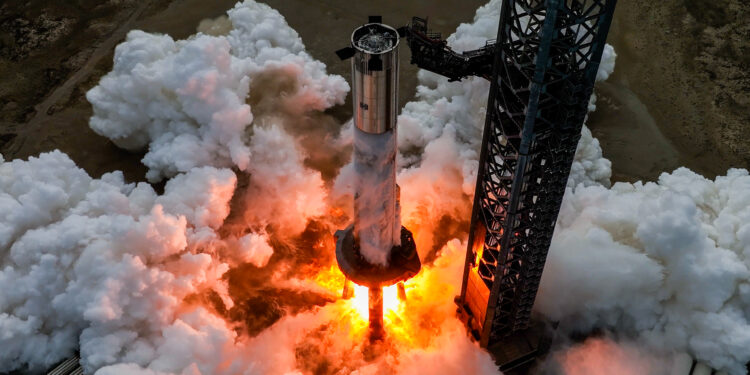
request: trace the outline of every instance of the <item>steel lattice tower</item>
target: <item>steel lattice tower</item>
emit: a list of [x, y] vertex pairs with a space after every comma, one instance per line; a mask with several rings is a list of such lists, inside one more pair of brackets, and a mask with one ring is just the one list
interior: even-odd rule
[[503, 0], [479, 167], [462, 289], [458, 302], [464, 316], [483, 346], [487, 347], [514, 333], [529, 327], [532, 309], [567, 181], [613, 15], [616, 0]]
[[460, 53], [453, 51], [439, 35], [427, 30], [427, 20], [415, 17], [409, 26], [399, 29], [399, 33], [407, 38], [412, 54], [411, 63], [456, 80], [475, 75], [491, 81], [461, 294], [457, 299], [459, 314], [480, 344], [489, 350], [504, 370], [533, 359], [544, 341], [536, 330], [530, 330], [532, 309], [563, 196], [581, 132], [617, 0], [502, 0], [497, 39], [476, 50]]

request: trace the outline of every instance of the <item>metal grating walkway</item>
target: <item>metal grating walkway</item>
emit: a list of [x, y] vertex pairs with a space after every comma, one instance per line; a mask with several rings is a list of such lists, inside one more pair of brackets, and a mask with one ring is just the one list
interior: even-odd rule
[[64, 361], [55, 367], [46, 374], [49, 375], [84, 375], [83, 368], [79, 364], [80, 359], [77, 355]]

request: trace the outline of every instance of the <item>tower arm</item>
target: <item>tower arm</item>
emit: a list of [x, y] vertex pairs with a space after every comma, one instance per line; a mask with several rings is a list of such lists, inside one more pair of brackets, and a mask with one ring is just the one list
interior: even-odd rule
[[441, 38], [441, 34], [432, 32], [427, 27], [427, 20], [417, 17], [413, 17], [412, 21], [406, 26], [399, 29], [401, 36], [406, 37], [407, 43], [411, 51], [411, 63], [419, 67], [447, 77], [453, 82], [471, 76], [476, 76], [491, 80], [496, 45], [494, 41], [488, 41], [484, 47], [474, 50], [459, 53], [447, 46], [447, 42]]

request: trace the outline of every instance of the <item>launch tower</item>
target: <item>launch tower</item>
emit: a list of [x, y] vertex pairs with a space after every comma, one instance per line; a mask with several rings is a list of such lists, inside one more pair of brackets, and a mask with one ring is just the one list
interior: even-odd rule
[[543, 342], [533, 329], [531, 313], [572, 163], [613, 15], [616, 0], [502, 0], [497, 38], [478, 50], [459, 53], [451, 50], [439, 35], [428, 31], [426, 19], [414, 18], [409, 26], [399, 29], [412, 51], [412, 63], [455, 80], [470, 76], [478, 76], [491, 81], [461, 294], [456, 298], [460, 315], [473, 335], [494, 357], [501, 369], [507, 370], [532, 360]]

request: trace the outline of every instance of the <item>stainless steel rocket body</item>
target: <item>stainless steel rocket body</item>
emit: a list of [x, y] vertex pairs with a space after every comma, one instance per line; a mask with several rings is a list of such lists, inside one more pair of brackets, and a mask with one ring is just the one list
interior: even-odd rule
[[352, 59], [353, 102], [354, 116], [354, 151], [353, 160], [356, 177], [354, 188], [354, 234], [362, 255], [371, 265], [387, 266], [392, 247], [400, 245], [401, 228], [396, 181], [396, 163], [397, 143], [396, 126], [398, 98], [398, 34], [394, 28], [378, 23], [369, 23], [355, 30], [352, 35], [352, 46], [356, 51]]
[[398, 105], [398, 51], [399, 33], [394, 29], [375, 21], [381, 17], [370, 17], [371, 22], [355, 30], [352, 35], [351, 46], [336, 52], [343, 59], [351, 58], [354, 117], [353, 157], [354, 181], [354, 223], [347, 228], [336, 232], [336, 257], [339, 267], [349, 281], [369, 287], [370, 339], [376, 341], [384, 338], [382, 288], [408, 279], [420, 272], [421, 264], [413, 237], [408, 229], [401, 226], [399, 200], [399, 191], [396, 181], [397, 129], [396, 124]]
[[352, 69], [354, 120], [356, 127], [362, 131], [373, 134], [382, 134], [396, 127], [398, 99], [398, 45], [399, 39], [396, 30], [383, 24], [371, 23], [363, 26], [355, 30], [352, 35], [352, 47], [357, 51], [352, 59]]

